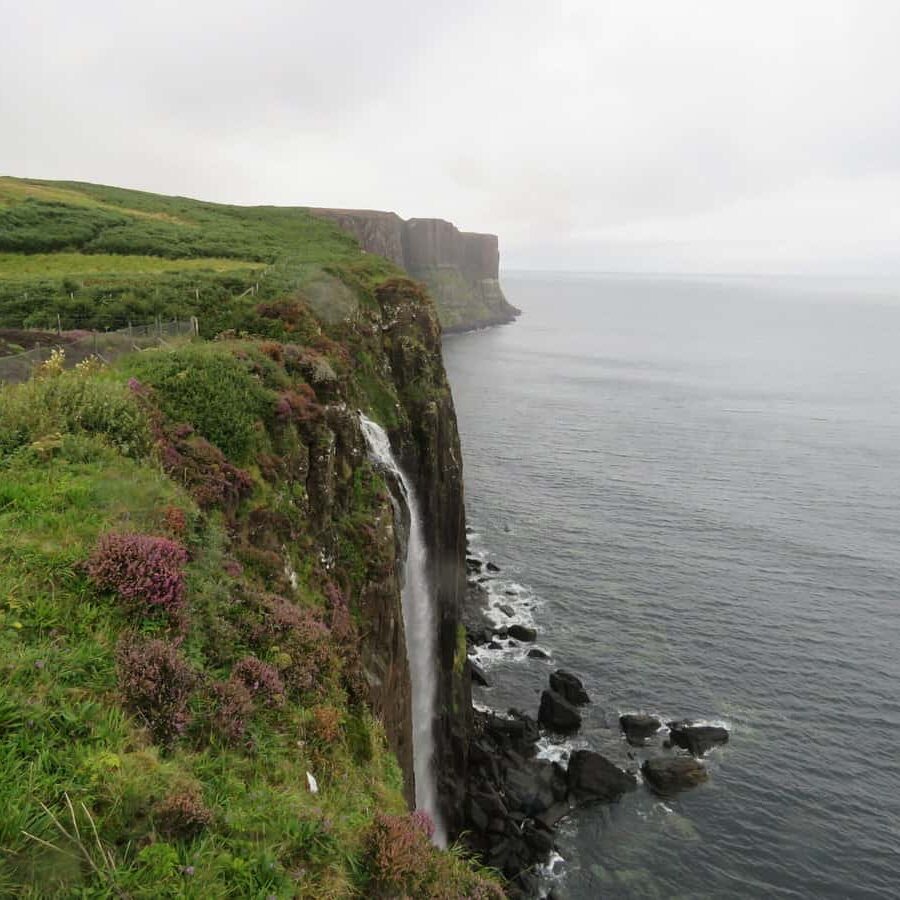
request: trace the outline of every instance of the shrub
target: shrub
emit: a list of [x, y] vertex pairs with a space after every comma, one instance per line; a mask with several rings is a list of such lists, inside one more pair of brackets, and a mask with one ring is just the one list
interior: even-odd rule
[[428, 835], [411, 816], [395, 816], [377, 812], [369, 834], [368, 847], [371, 870], [375, 888], [380, 896], [389, 897], [405, 896], [416, 897], [426, 896], [428, 882], [432, 880], [434, 851]]
[[283, 392], [279, 395], [275, 405], [275, 416], [282, 424], [294, 423], [301, 424], [317, 422], [321, 417], [323, 411], [317, 400], [314, 390], [308, 384], [300, 384], [295, 389]]
[[340, 737], [343, 724], [343, 713], [338, 709], [331, 706], [315, 706], [312, 711], [312, 729], [315, 737], [322, 743], [332, 743]]
[[252, 696], [246, 686], [239, 681], [231, 679], [225, 682], [218, 682], [213, 685], [211, 691], [214, 705], [213, 724], [217, 732], [230, 744], [237, 744], [246, 732], [246, 725], [254, 710]]
[[176, 619], [184, 606], [185, 587], [184, 566], [188, 559], [187, 551], [182, 544], [168, 538], [139, 534], [124, 534], [110, 533], [101, 537], [87, 564], [87, 571], [93, 582], [100, 588], [114, 591], [135, 611], [144, 613], [159, 609]]
[[164, 798], [153, 808], [153, 813], [156, 830], [165, 837], [179, 839], [191, 839], [201, 833], [213, 820], [212, 812], [207, 808], [199, 791], [193, 787], [183, 789]]
[[182, 734], [189, 723], [188, 703], [197, 679], [193, 669], [173, 645], [160, 639], [138, 640], [126, 638], [120, 643], [117, 655], [117, 668], [119, 685], [127, 707], [146, 724], [155, 742], [168, 747]]
[[253, 656], [248, 656], [236, 663], [232, 670], [231, 679], [241, 684], [249, 691], [253, 698], [261, 701], [269, 707], [275, 707], [283, 705], [285, 700], [285, 688], [282, 678], [275, 667]]

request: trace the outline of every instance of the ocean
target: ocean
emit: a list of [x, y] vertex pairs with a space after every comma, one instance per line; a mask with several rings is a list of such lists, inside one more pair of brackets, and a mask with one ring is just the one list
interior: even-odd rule
[[589, 746], [630, 769], [660, 750], [660, 741], [641, 751], [627, 747], [618, 730], [618, 714], [637, 711], [726, 723], [731, 742], [709, 753], [710, 781], [663, 803], [643, 785], [615, 805], [585, 808], [560, 827], [556, 889], [569, 898], [788, 897], [799, 898], [900, 897], [900, 288], [875, 282], [833, 283], [793, 278], [638, 277], [505, 273], [503, 288], [524, 315], [513, 325], [445, 338], [444, 354], [459, 417], [472, 550], [501, 569], [487, 584], [494, 620], [533, 623], [550, 661], [526, 659], [524, 646], [478, 654], [494, 686], [476, 690], [476, 702], [502, 710], [514, 706], [534, 715], [550, 671], [561, 666], [581, 676], [592, 699], [581, 732], [567, 743], [543, 742], [544, 754], [563, 758], [572, 746]]

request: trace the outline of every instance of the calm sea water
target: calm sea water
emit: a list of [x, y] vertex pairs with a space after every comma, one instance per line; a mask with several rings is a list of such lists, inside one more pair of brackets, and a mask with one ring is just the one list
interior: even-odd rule
[[626, 897], [900, 897], [900, 291], [793, 281], [510, 275], [503, 281], [509, 298], [525, 312], [515, 325], [446, 339], [444, 349], [463, 440], [468, 512], [475, 550], [502, 568], [490, 586], [492, 603], [511, 602], [517, 619], [534, 622], [551, 662], [525, 660], [515, 648], [485, 658], [496, 684], [477, 699], [501, 709], [514, 705], [534, 714], [551, 669], [561, 665], [582, 675], [593, 699], [579, 740], [629, 767], [637, 766], [617, 731], [617, 714], [636, 710], [725, 721], [732, 730], [731, 744], [710, 754], [710, 783], [663, 804], [642, 787], [617, 805], [582, 811], [561, 830], [562, 887], [571, 898]]

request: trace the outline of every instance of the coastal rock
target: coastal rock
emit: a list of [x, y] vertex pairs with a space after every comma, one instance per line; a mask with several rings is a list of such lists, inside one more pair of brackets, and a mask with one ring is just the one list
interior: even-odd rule
[[552, 731], [564, 734], [573, 732], [578, 730], [581, 724], [581, 715], [575, 707], [559, 693], [551, 689], [543, 691], [539, 709], [538, 720], [541, 725]]
[[550, 688], [562, 696], [570, 703], [576, 705], [583, 705], [589, 703], [589, 697], [583, 686], [582, 682], [573, 674], [564, 670], [557, 670], [550, 675]]
[[501, 568], [492, 562], [487, 562], [485, 567], [486, 571], [493, 573], [499, 573]]
[[647, 740], [657, 733], [661, 726], [660, 720], [653, 716], [641, 714], [626, 714], [619, 717], [620, 726], [629, 744], [633, 746], [643, 746]]
[[534, 760], [519, 768], [511, 768], [507, 774], [505, 786], [505, 798], [510, 809], [520, 811], [530, 818], [544, 812], [555, 803], [565, 798], [567, 789], [565, 773], [559, 766], [544, 760]]
[[476, 558], [470, 557], [466, 557], [466, 569], [468, 574], [481, 573], [483, 565], [481, 561]]
[[483, 687], [491, 687], [492, 684], [489, 678], [482, 668], [478, 664], [471, 660], [470, 661], [470, 666], [472, 682]]
[[509, 637], [526, 642], [532, 642], [536, 639], [537, 633], [535, 628], [519, 624], [509, 625], [508, 632]]
[[702, 725], [696, 724], [688, 720], [667, 722], [669, 730], [669, 743], [686, 750], [696, 757], [702, 756], [709, 750], [718, 745], [727, 743], [729, 739], [729, 733], [727, 729], [720, 726]]
[[515, 612], [511, 606], [507, 604], [502, 604], [496, 607], [508, 617], [511, 618], [515, 616]]
[[682, 790], [694, 787], [708, 780], [708, 772], [704, 764], [690, 757], [660, 757], [645, 761], [641, 767], [642, 772], [648, 783], [654, 791], [664, 796], [668, 796]]
[[618, 767], [600, 754], [589, 750], [577, 750], [571, 755], [567, 772], [567, 781], [569, 793], [576, 802], [595, 801], [612, 802], [637, 786], [636, 778]]
[[532, 647], [527, 654], [528, 658], [545, 660], [549, 659], [549, 655], [543, 650], [536, 647]]

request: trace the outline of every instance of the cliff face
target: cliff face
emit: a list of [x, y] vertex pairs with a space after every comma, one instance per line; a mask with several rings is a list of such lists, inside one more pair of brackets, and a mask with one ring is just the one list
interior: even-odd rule
[[402, 219], [394, 213], [363, 210], [313, 209], [309, 212], [334, 222], [355, 236], [363, 250], [384, 256], [427, 284], [436, 301], [442, 326], [445, 333], [511, 322], [520, 312], [505, 299], [499, 283], [499, 248], [497, 235], [460, 232], [452, 223], [438, 219]]

